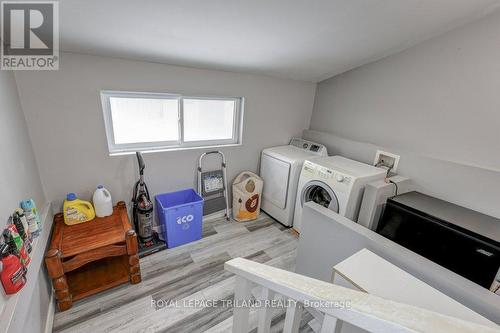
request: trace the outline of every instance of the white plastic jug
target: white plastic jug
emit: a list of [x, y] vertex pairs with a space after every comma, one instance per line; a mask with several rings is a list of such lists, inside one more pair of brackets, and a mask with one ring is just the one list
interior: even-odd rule
[[112, 197], [109, 191], [101, 185], [99, 185], [93, 195], [93, 201], [95, 212], [97, 217], [102, 217], [111, 216], [113, 213]]

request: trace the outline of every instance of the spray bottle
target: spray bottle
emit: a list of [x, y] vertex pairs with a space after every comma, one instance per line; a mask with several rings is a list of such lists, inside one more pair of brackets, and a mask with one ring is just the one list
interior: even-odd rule
[[23, 242], [23, 245], [27, 253], [30, 254], [32, 250], [31, 242], [27, 233], [27, 230], [24, 229], [24, 226], [20, 217], [17, 213], [14, 213], [12, 217], [12, 221], [16, 228]]
[[29, 230], [29, 226], [25, 215], [23, 210], [20, 208], [16, 208], [13, 214], [18, 216], [29, 239], [30, 243], [31, 245], [33, 241], [33, 240], [32, 236]]
[[34, 206], [33, 200], [23, 200], [20, 204], [20, 205], [24, 212], [28, 225], [29, 232], [32, 236], [32, 238], [34, 238], [38, 237], [41, 231], [41, 225], [38, 223], [37, 218], [36, 209], [37, 208], [33, 209], [33, 204]]

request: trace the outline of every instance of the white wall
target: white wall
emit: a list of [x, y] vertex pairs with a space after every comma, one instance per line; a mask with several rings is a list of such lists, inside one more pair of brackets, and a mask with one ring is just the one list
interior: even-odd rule
[[[96, 185], [102, 182], [112, 193], [114, 201], [120, 200], [131, 201], [132, 187], [138, 176], [135, 155], [110, 157], [108, 153], [99, 93], [102, 89], [155, 92], [164, 92], [207, 95], [242, 96], [246, 98], [243, 138], [243, 146], [222, 149], [228, 161], [228, 174], [230, 181], [242, 170], [257, 170], [261, 150], [266, 147], [287, 143], [292, 136], [301, 135], [302, 130], [309, 126], [315, 91], [315, 84], [311, 83], [253, 75], [219, 71], [194, 69], [158, 64], [102, 57], [68, 54], [64, 53], [61, 58], [60, 70], [51, 72], [17, 72], [16, 77], [23, 106], [32, 138], [43, 184], [49, 199], [58, 202], [63, 200], [67, 192], [75, 191], [84, 199], [89, 199]], [[146, 166], [146, 180], [153, 194], [195, 186], [195, 167], [198, 157], [204, 150], [153, 153], [144, 155]]]
[[33, 198], [37, 204], [41, 209], [45, 203], [45, 196], [43, 192], [37, 167], [24, 116], [19, 102], [18, 93], [13, 73], [5, 71], [0, 71], [0, 140], [1, 144], [0, 165], [0, 190], [1, 194], [0, 207], [1, 218], [0, 227], [2, 227], [6, 224], [8, 216], [12, 214], [14, 210], [22, 199]]
[[[42, 187], [25, 120], [19, 101], [15, 80], [12, 72], [0, 71], [0, 140], [1, 144], [0, 165], [0, 232], [2, 231], [7, 222], [9, 217], [22, 199], [33, 198], [39, 208], [43, 208], [46, 201]], [[5, 303], [10, 296], [6, 296], [2, 288], [0, 288], [0, 313], [2, 313]]]
[[[495, 216], [500, 218], [500, 96], [499, 92], [500, 82], [500, 11], [483, 19], [421, 44], [406, 51], [319, 83], [310, 129], [329, 132], [347, 139], [385, 147], [411, 156], [411, 160], [406, 160], [408, 176], [414, 178], [422, 191], [473, 209]], [[367, 160], [372, 161], [373, 155]]]

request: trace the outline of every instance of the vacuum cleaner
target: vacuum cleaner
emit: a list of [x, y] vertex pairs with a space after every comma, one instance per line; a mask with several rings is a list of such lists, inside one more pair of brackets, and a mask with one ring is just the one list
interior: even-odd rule
[[157, 234], [153, 229], [154, 218], [153, 211], [154, 210], [153, 205], [148, 188], [144, 180], [144, 174], [145, 164], [142, 156], [140, 152], [136, 152], [139, 168], [139, 179], [135, 184], [133, 192], [132, 205], [133, 203], [133, 215], [134, 227], [137, 233], [139, 241], [139, 256], [142, 257], [156, 252], [162, 249], [166, 248], [165, 243], [160, 240]]

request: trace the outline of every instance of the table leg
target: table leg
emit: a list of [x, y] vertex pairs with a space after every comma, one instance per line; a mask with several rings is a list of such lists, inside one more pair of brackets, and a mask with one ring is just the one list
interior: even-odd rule
[[138, 249], [137, 236], [134, 230], [129, 230], [126, 234], [126, 241], [127, 253], [129, 257], [128, 259], [129, 267], [129, 279], [131, 284], [136, 284], [141, 282], [141, 275], [139, 262]]
[[59, 310], [62, 311], [69, 309], [72, 305], [72, 299], [62, 265], [60, 258], [60, 252], [56, 249], [50, 249], [47, 253], [45, 259], [46, 264], [49, 275], [52, 279], [58, 306]]

